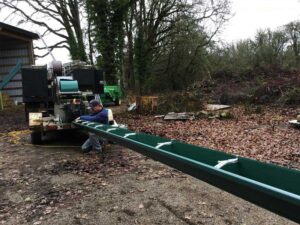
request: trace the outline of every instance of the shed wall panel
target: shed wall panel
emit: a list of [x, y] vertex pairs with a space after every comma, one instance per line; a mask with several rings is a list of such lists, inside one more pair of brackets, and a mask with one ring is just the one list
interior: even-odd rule
[[21, 49], [21, 48], [19, 49], [15, 49], [5, 50], [1, 50], [0, 48], [0, 58], [5, 56], [6, 57], [10, 57], [18, 55], [28, 55], [28, 49], [26, 48]]
[[17, 89], [15, 90], [4, 90], [3, 92], [11, 96], [21, 96], [23, 94], [22, 89]]
[[[0, 82], [4, 79], [15, 66], [19, 62], [21, 62], [23, 66], [27, 66], [33, 63], [31, 57], [30, 57], [33, 53], [29, 51], [30, 47], [30, 43], [21, 41], [12, 40], [8, 40], [5, 44], [2, 40], [0, 46]], [[22, 91], [22, 83], [21, 79], [22, 79], [21, 73], [19, 73], [14, 77], [13, 82], [9, 82], [4, 89], [3, 92], [11, 96], [12, 100], [19, 102], [23, 102]]]
[[[22, 73], [18, 73], [14, 78], [13, 80], [21, 80], [22, 79], [21, 74]], [[0, 75], [0, 82], [2, 82], [2, 81], [6, 75]]]
[[19, 62], [21, 62], [23, 64], [28, 64], [30, 63], [30, 59], [27, 57], [16, 57], [12, 58], [0, 58], [0, 66], [5, 65], [10, 65], [14, 64], [15, 65]]
[[17, 81], [19, 82], [10, 82], [6, 85], [5, 89], [8, 88], [22, 88], [22, 81]]

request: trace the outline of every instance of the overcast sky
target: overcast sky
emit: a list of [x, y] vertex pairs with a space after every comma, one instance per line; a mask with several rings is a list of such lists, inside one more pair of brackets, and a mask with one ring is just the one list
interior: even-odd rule
[[295, 20], [300, 20], [300, 0], [231, 0], [232, 4], [232, 12], [234, 15], [227, 25], [224, 29], [223, 33], [220, 35], [222, 39], [229, 42], [234, 41], [241, 39], [250, 38], [254, 37], [255, 33], [259, 29], [269, 28], [274, 29]]

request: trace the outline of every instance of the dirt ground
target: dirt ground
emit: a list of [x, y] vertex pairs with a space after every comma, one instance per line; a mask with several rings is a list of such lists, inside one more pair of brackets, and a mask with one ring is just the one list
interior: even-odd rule
[[29, 144], [29, 133], [25, 131], [26, 127], [20, 108], [12, 113], [5, 114], [5, 117], [12, 117], [16, 119], [4, 118], [4, 114], [0, 114], [1, 129], [0, 144], [0, 224], [16, 225], [21, 224], [56, 224], [60, 225], [75, 224], [167, 224], [215, 224], [219, 225], [224, 224], [296, 224], [234, 196], [141, 155], [117, 145], [108, 145], [105, 151], [104, 159], [96, 153], [82, 154], [79, 147], [84, 140], [84, 134], [62, 133], [55, 135], [48, 135], [44, 144], [40, 146], [33, 146]]

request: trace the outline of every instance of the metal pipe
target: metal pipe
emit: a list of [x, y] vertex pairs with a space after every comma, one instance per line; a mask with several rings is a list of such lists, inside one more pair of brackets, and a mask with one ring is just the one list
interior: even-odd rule
[[[214, 150], [188, 144], [177, 141], [141, 133], [134, 133], [135, 135], [128, 136], [134, 132], [123, 128], [117, 128], [107, 125], [100, 126], [96, 123], [90, 123], [78, 121], [74, 125], [131, 149], [154, 159], [219, 188], [235, 195], [255, 204], [294, 221], [300, 223], [300, 171], [278, 166], [271, 164], [264, 163]], [[219, 161], [223, 161], [221, 169], [215, 168]]]

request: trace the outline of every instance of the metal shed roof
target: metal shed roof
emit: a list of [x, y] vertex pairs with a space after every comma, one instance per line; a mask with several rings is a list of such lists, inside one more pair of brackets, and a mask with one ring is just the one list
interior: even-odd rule
[[39, 39], [39, 35], [35, 33], [22, 29], [18, 28], [19, 27], [11, 26], [11, 25], [0, 22], [0, 31], [3, 30], [14, 33], [21, 36], [31, 39]]

